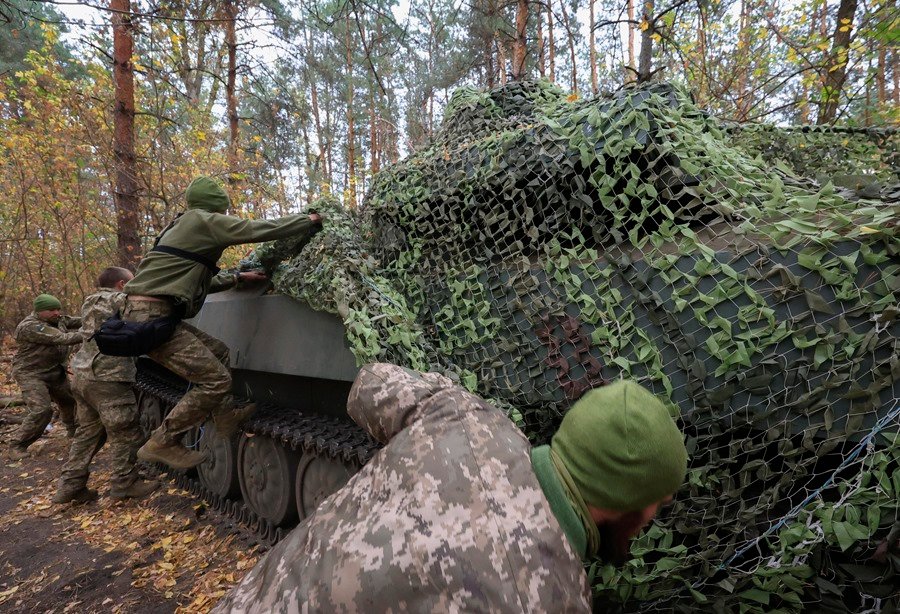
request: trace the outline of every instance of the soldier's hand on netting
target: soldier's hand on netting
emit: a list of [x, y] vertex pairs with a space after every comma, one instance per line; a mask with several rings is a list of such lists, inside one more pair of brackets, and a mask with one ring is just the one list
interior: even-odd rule
[[238, 280], [241, 282], [251, 282], [264, 281], [269, 279], [267, 275], [263, 272], [259, 271], [246, 271], [238, 273]]

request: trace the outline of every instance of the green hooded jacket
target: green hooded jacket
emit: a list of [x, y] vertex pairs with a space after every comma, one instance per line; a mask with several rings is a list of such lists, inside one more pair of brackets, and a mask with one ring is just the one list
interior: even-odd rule
[[[227, 208], [228, 197], [219, 185], [207, 178], [199, 178], [192, 183], [187, 192], [188, 210], [182, 215], [162, 234], [158, 244], [194, 252], [216, 263], [228, 246], [301, 236], [311, 231], [315, 224], [305, 213], [269, 220], [247, 220], [221, 213]], [[125, 286], [124, 292], [129, 295], [143, 295], [171, 298], [177, 306], [184, 306], [184, 317], [192, 317], [199, 311], [208, 293], [227, 289], [235, 284], [237, 278], [232, 274], [215, 274], [202, 264], [167, 253], [151, 251], [142, 260], [133, 279]]]

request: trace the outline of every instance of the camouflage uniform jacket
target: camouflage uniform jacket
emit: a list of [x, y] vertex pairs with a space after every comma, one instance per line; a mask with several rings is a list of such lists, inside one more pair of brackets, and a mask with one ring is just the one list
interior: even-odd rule
[[217, 607], [216, 612], [590, 612], [589, 589], [584, 568], [554, 516], [533, 471], [528, 441], [502, 412], [436, 373], [422, 374], [391, 365], [375, 364], [362, 369], [351, 391], [348, 408], [353, 419], [386, 446], [339, 491], [321, 503], [317, 510], [277, 545]]
[[118, 357], [101, 354], [95, 342], [89, 339], [105, 320], [116, 313], [124, 310], [126, 294], [110, 289], [104, 288], [86, 298], [82, 308], [82, 327], [81, 331], [84, 341], [82, 345], [72, 358], [70, 365], [73, 375], [88, 380], [118, 382], [135, 382], [135, 360], [130, 357]]
[[81, 318], [61, 316], [55, 325], [38, 318], [33, 312], [19, 323], [14, 334], [18, 347], [13, 363], [13, 372], [17, 375], [43, 375], [53, 371], [64, 364], [69, 354], [70, 346], [80, 343], [82, 338], [77, 330], [71, 332], [67, 329], [77, 329], [81, 323]]

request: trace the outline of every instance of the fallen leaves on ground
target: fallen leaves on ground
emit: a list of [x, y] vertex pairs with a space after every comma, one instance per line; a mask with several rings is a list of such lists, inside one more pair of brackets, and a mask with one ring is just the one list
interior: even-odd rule
[[[90, 487], [100, 489], [101, 499], [88, 505], [53, 505], [50, 500], [55, 492], [60, 462], [67, 456], [68, 442], [61, 430], [54, 429], [33, 446], [30, 457], [22, 461], [2, 460], [17, 479], [0, 487], [0, 497], [17, 499], [15, 506], [0, 518], [0, 531], [34, 517], [47, 519], [57, 527], [51, 540], [86, 544], [107, 553], [118, 552], [124, 554], [124, 564], [111, 573], [116, 576], [130, 570], [134, 589], [151, 590], [167, 601], [171, 600], [178, 613], [207, 613], [252, 567], [259, 558], [258, 549], [245, 546], [236, 537], [206, 518], [198, 519], [198, 505], [190, 494], [165, 482], [154, 494], [142, 501], [118, 501], [108, 497], [109, 473], [104, 450], [99, 453], [91, 467]], [[25, 594], [39, 589], [51, 581], [44, 573], [37, 573], [12, 586], [0, 585], [0, 607], [7, 601], [11, 605]], [[0, 364], [0, 394], [17, 393], [7, 370], [8, 361]], [[105, 603], [112, 612], [119, 611], [125, 599], [120, 595], [110, 595]], [[50, 457], [57, 461], [53, 469], [46, 469], [34, 462]], [[0, 569], [4, 577], [13, 577], [14, 569]], [[76, 602], [66, 604], [66, 611], [78, 611]], [[5, 356], [11, 345], [0, 341]], [[4, 439], [12, 428], [6, 427], [0, 434]]]

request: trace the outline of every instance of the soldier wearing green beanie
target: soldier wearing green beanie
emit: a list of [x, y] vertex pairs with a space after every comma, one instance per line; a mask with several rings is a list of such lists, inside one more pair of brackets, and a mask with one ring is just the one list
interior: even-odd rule
[[558, 520], [575, 550], [588, 556], [599, 555], [606, 560], [622, 563], [628, 552], [628, 543], [656, 514], [660, 506], [669, 500], [682, 483], [686, 474], [687, 454], [681, 434], [665, 405], [647, 389], [632, 381], [620, 381], [587, 392], [567, 413], [550, 444], [532, 449], [532, 463], [536, 474]]
[[584, 563], [598, 555], [614, 563], [625, 557], [629, 540], [651, 521], [661, 503], [671, 498], [684, 479], [687, 457], [681, 434], [662, 401], [634, 382], [619, 382], [590, 391], [569, 410], [550, 445], [534, 448], [504, 412], [437, 373], [421, 373], [382, 362], [362, 367], [351, 389], [346, 407], [351, 418], [384, 446], [342, 489], [327, 498], [283, 540], [277, 544], [214, 610], [214, 614], [280, 611], [327, 611], [590, 612], [591, 596]]
[[27, 448], [43, 434], [53, 415], [52, 402], [56, 401], [61, 419], [71, 437], [75, 430], [75, 402], [70, 389], [65, 366], [71, 347], [81, 343], [82, 338], [78, 330], [81, 324], [81, 318], [61, 315], [62, 304], [55, 296], [40, 293], [33, 301], [34, 311], [18, 324], [14, 336], [18, 346], [13, 362], [13, 375], [21, 390], [27, 413], [19, 427], [11, 437], [9, 453], [12, 458], [19, 459], [27, 455]]
[[[163, 230], [150, 252], [142, 259], [133, 279], [123, 288], [127, 297], [122, 316], [127, 321], [143, 322], [167, 316], [190, 318], [198, 313], [208, 293], [229, 289], [242, 281], [265, 281], [265, 275], [251, 272], [219, 273], [215, 264], [228, 246], [307, 235], [322, 223], [318, 214], [298, 214], [271, 220], [252, 220], [226, 215], [231, 199], [215, 178], [198, 177], [188, 187], [185, 194], [187, 209]], [[229, 437], [256, 408], [251, 404], [235, 411], [232, 404], [228, 349], [223, 343], [186, 323], [179, 321], [172, 338], [147, 354], [150, 358], [189, 381], [192, 386], [138, 452], [138, 458], [183, 469], [198, 465], [206, 458], [202, 453], [186, 449], [181, 442], [183, 433], [213, 417], [217, 436]]]

